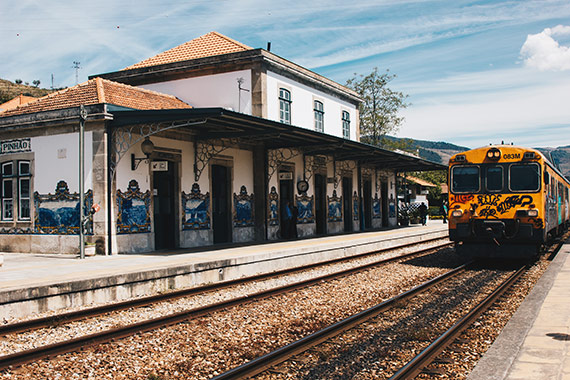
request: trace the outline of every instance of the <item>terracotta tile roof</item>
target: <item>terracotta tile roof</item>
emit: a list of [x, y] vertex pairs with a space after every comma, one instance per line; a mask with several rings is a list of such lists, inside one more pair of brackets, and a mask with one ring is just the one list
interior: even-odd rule
[[406, 178], [408, 181], [413, 182], [422, 186], [427, 187], [436, 187], [438, 186], [434, 184], [419, 178], [407, 175]]
[[0, 113], [4, 111], [18, 107], [20, 105], [25, 104], [34, 100], [38, 99], [38, 98], [30, 96], [26, 96], [22, 94], [20, 94], [20, 95], [4, 103], [0, 104]]
[[140, 62], [126, 68], [123, 70], [133, 69], [189, 60], [231, 53], [239, 52], [248, 50], [252, 50], [252, 48], [219, 33], [215, 32], [211, 32], [204, 35]]
[[86, 105], [105, 103], [140, 110], [193, 108], [191, 106], [173, 96], [131, 86], [99, 78], [95, 78], [86, 82], [48, 95], [31, 102], [10, 110], [0, 113], [1, 117], [54, 110], [80, 106], [81, 104]]

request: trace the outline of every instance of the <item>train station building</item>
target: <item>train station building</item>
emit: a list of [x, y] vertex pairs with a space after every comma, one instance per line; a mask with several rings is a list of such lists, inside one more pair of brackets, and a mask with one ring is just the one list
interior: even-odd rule
[[[226, 244], [270, 241], [287, 238], [321, 236], [397, 226], [397, 176], [398, 172], [445, 169], [443, 165], [361, 143], [358, 108], [361, 100], [356, 92], [265, 50], [253, 49], [214, 31], [117, 72], [94, 75], [88, 81], [0, 113], [0, 162], [2, 181], [0, 231], [1, 252], [77, 253], [79, 228], [83, 224], [87, 242], [95, 244], [99, 254], [131, 253]], [[84, 196], [80, 196], [79, 162], [83, 159], [85, 167]], [[84, 198], [84, 223], [80, 222], [80, 198]], [[294, 206], [298, 212], [292, 223], [287, 216]]]

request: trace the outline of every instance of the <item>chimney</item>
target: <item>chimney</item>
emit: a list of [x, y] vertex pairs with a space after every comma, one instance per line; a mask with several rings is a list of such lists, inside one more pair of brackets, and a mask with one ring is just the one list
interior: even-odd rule
[[269, 40], [267, 43], [267, 51], [270, 51], [271, 49], [271, 43]]

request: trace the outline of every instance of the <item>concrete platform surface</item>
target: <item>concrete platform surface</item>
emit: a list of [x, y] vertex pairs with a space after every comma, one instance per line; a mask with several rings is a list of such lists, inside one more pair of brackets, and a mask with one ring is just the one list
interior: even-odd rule
[[180, 250], [169, 252], [88, 257], [81, 259], [73, 255], [49, 255], [4, 253], [4, 263], [0, 270], [0, 317], [14, 318], [49, 310], [126, 299], [179, 288], [226, 280], [284, 269], [321, 261], [394, 247], [408, 243], [420, 242], [434, 238], [447, 236], [447, 225], [439, 221], [430, 221], [427, 226], [415, 225], [404, 228], [252, 245], [219, 249], [208, 247], [203, 250]]
[[537, 283], [490, 348], [471, 373], [467, 380], [570, 380], [570, 243], [566, 242], [541, 278]]

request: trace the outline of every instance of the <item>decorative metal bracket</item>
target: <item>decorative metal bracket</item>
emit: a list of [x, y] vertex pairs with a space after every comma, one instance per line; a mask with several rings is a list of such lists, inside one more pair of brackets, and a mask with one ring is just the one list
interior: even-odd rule
[[233, 146], [239, 143], [239, 138], [231, 138], [233, 139], [222, 140], [224, 139], [216, 140], [212, 140], [194, 141], [194, 168], [195, 182], [198, 182], [203, 172], [212, 158]]
[[111, 161], [109, 164], [111, 174], [111, 178], [115, 178], [117, 165], [129, 149], [147, 137], [151, 136], [163, 131], [173, 129], [204, 124], [207, 122], [207, 119], [196, 121], [176, 121], [169, 123], [162, 123], [140, 124], [124, 126], [118, 127], [111, 132]]
[[376, 191], [378, 194], [381, 190], [381, 184], [383, 180], [386, 182], [387, 182], [387, 178], [385, 175], [381, 175], [381, 172], [377, 169], [379, 168], [375, 168], [376, 181]]
[[304, 180], [309, 181], [312, 177], [314, 170], [314, 168], [315, 156], [311, 156], [305, 155], [303, 156], [304, 174]]
[[288, 161], [304, 153], [300, 149], [285, 148], [281, 148], [279, 149], [268, 149], [268, 182], [270, 182], [273, 176], [277, 170], [280, 163]]
[[342, 174], [345, 172], [350, 171], [352, 172], [357, 167], [355, 161], [338, 161], [334, 160], [333, 162], [334, 174], [334, 189], [337, 189], [340, 182], [342, 178]]

